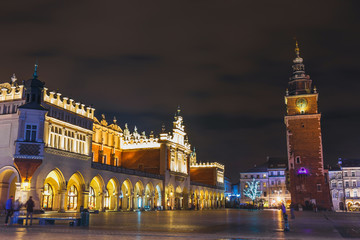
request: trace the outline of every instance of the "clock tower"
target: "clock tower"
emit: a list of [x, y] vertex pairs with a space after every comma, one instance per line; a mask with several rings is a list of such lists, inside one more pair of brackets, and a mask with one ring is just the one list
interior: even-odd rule
[[309, 75], [306, 75], [303, 60], [300, 56], [300, 52], [297, 41], [295, 50], [296, 56], [293, 62], [293, 73], [289, 80], [288, 87], [286, 91], [285, 102], [287, 110], [285, 118], [287, 140], [288, 160], [288, 167], [289, 171], [291, 200], [296, 206], [310, 207], [311, 205], [315, 205], [319, 208], [331, 209], [331, 202], [327, 174], [324, 169], [321, 129], [320, 121], [321, 115], [318, 111], [318, 93], [315, 87], [312, 87], [312, 81]]

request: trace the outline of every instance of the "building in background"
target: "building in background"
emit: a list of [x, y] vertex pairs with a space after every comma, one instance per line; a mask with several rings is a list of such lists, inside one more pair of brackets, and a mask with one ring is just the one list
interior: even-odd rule
[[286, 186], [286, 178], [287, 160], [283, 158], [278, 158], [268, 157], [267, 162], [243, 172], [240, 173], [240, 182], [241, 198], [240, 200], [241, 204], [252, 204], [251, 198], [246, 197], [243, 193], [244, 189], [248, 188], [248, 182], [254, 179], [259, 182], [259, 186], [262, 193], [260, 197], [255, 201], [261, 204], [265, 207], [278, 207], [281, 202], [282, 202], [289, 206], [291, 202], [290, 194]]
[[94, 210], [113, 210], [162, 209], [217, 208], [225, 206], [224, 189], [224, 165], [217, 163], [199, 163], [196, 159], [196, 153], [191, 150], [179, 108], [176, 113], [171, 131], [166, 133], [164, 126], [158, 137], [152, 132], [148, 135], [143, 132], [139, 133], [136, 127], [132, 133], [126, 123], [124, 128], [120, 127], [116, 119], [109, 123], [103, 114], [99, 120], [95, 116], [95, 109], [64, 96], [58, 92], [48, 90], [43, 82], [39, 80], [36, 65], [33, 77], [20, 85], [14, 75], [9, 83], [0, 83], [0, 204], [3, 205], [8, 197], [12, 195], [24, 202], [32, 195], [36, 207], [46, 210], [67, 211], [78, 211], [82, 207]]
[[360, 211], [360, 159], [339, 159], [338, 166], [336, 167], [332, 167], [329, 171], [329, 183], [330, 187], [333, 206], [335, 211]]
[[331, 209], [332, 205], [331, 203], [329, 186], [327, 181], [328, 177], [324, 168], [320, 118], [321, 120], [321, 115], [318, 111], [318, 93], [316, 88], [312, 86], [312, 81], [309, 75], [306, 75], [303, 60], [300, 56], [298, 45], [296, 42], [295, 54], [297, 55], [293, 61], [293, 73], [288, 84], [288, 88], [286, 91], [285, 102], [287, 111], [285, 118], [288, 154], [288, 165], [290, 180], [290, 184], [291, 200], [296, 206], [310, 208], [313, 206], [324, 209]]

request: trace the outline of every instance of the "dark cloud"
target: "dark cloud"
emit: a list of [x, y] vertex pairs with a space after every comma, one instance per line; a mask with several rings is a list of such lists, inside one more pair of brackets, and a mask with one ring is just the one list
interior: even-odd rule
[[360, 54], [358, 29], [360, 28], [359, 1], [303, 1], [295, 3], [291, 1], [212, 1], [116, 1], [105, 2], [76, 0], [66, 4], [43, 0], [30, 1], [3, 1], [0, 8], [0, 29], [2, 36], [0, 79], [7, 82], [14, 71], [20, 80], [31, 78], [35, 58], [39, 60], [39, 75], [49, 89], [58, 89], [64, 95], [95, 106], [97, 114], [106, 113], [110, 121], [114, 114], [122, 126], [127, 122], [132, 129], [136, 125], [140, 131], [159, 131], [163, 122], [170, 128], [177, 105], [181, 106], [191, 143], [196, 147], [200, 161], [219, 161], [226, 164], [227, 174], [237, 180], [239, 171], [263, 162], [267, 156], [286, 156], [286, 142], [283, 118], [285, 111], [284, 96], [294, 56], [294, 36], [298, 39], [307, 70], [320, 93], [319, 102], [322, 119], [325, 162], [331, 163], [339, 157], [360, 157], [357, 148], [360, 134], [358, 110], [360, 103], [358, 96], [360, 69], [358, 58]]

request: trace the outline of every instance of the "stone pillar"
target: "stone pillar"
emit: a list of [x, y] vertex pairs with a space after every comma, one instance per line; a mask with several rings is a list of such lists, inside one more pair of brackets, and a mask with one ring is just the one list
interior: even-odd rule
[[85, 210], [86, 209], [88, 208], [89, 200], [89, 191], [84, 190], [82, 194], [82, 202], [81, 204]]
[[65, 203], [66, 189], [61, 189], [59, 193], [60, 201], [60, 205], [59, 212], [65, 212]]
[[113, 210], [118, 211], [119, 209], [119, 194], [116, 192], [113, 197], [115, 198], [114, 201], [115, 199], [114, 203], [115, 201], [115, 205]]
[[153, 209], [155, 208], [155, 194], [153, 191], [151, 194], [151, 204], [150, 208]]

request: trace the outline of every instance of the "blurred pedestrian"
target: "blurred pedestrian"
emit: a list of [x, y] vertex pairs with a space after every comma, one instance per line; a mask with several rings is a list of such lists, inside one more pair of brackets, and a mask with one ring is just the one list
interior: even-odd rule
[[294, 209], [295, 207], [293, 203], [291, 203], [290, 206], [291, 219], [295, 219]]
[[20, 198], [16, 199], [13, 205], [14, 214], [12, 219], [12, 223], [15, 224], [19, 223], [18, 222], [19, 212], [21, 207], [21, 203], [20, 203], [19, 199]]
[[9, 217], [10, 219], [13, 213], [13, 196], [9, 196], [11, 197], [6, 201], [6, 208], [5, 206], [6, 212], [5, 225], [9, 225], [8, 224]]
[[30, 196], [28, 201], [26, 202], [25, 206], [27, 210], [26, 220], [26, 224], [24, 225], [28, 225], [28, 219], [30, 215], [30, 226], [32, 225], [33, 209], [35, 205], [34, 201], [32, 200], [32, 196]]
[[283, 202], [281, 202], [281, 208], [284, 218], [286, 214], [286, 208]]

